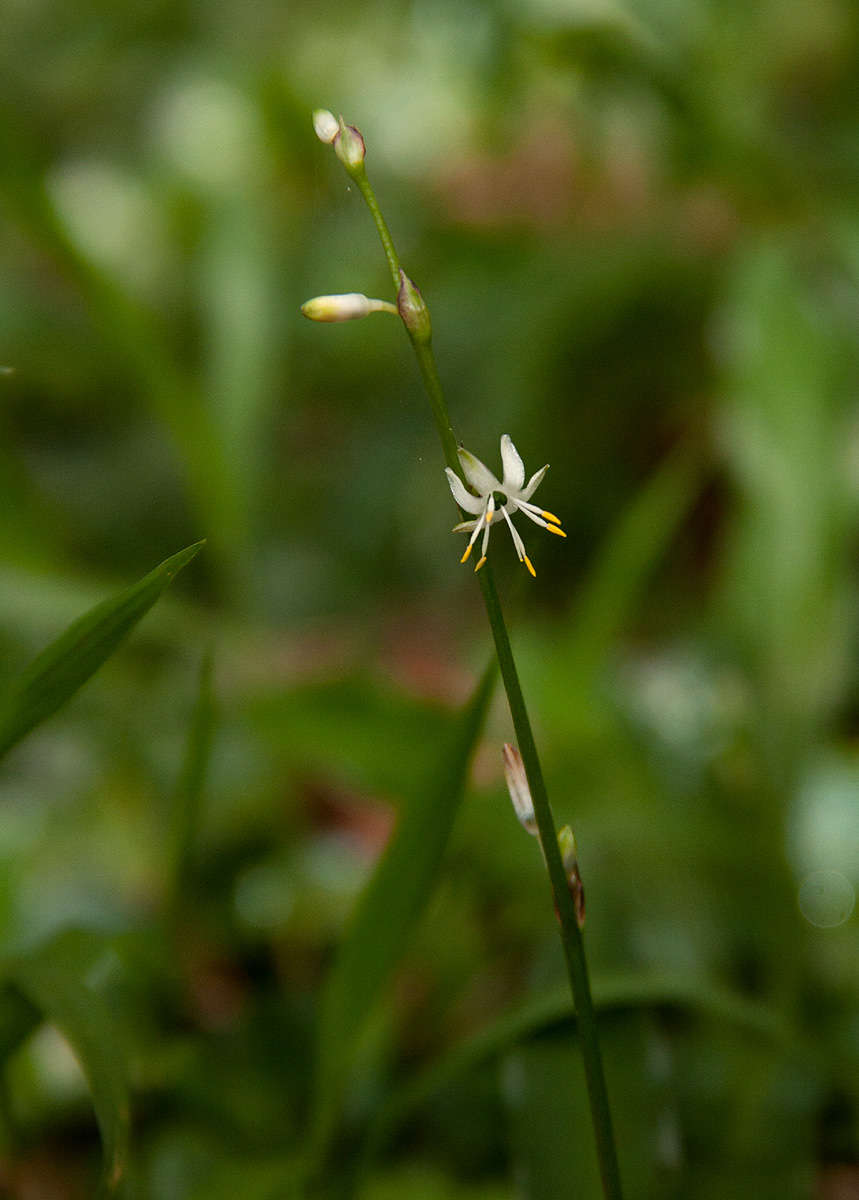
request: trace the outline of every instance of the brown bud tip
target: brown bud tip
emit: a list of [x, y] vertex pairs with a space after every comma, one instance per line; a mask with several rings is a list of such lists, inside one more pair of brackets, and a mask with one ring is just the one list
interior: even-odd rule
[[538, 831], [530, 789], [521, 755], [516, 747], [509, 743], [505, 743], [502, 750], [506, 783], [515, 812], [524, 829], [533, 836], [537, 836]]
[[429, 311], [418, 288], [406, 275], [404, 271], [399, 269], [400, 285], [397, 297], [397, 309], [413, 341], [427, 346], [431, 340], [432, 332]]

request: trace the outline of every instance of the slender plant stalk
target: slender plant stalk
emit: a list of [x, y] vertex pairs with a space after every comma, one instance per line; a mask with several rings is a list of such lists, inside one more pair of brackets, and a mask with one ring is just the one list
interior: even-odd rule
[[[577, 1015], [577, 1024], [604, 1196], [609, 1200], [621, 1200], [622, 1191], [583, 938], [576, 916], [574, 901], [568, 886], [548, 796], [500, 602], [489, 562], [478, 575], [520, 752], [526, 772], [560, 926], [561, 939]], [[404, 274], [389, 231], [362, 162], [346, 166], [365, 199], [381, 240], [395, 287], [401, 296], [406, 285], [425, 311], [423, 324], [407, 320], [402, 305], [400, 310], [415, 353], [448, 465], [462, 478], [457, 447], [431, 345], [430, 323], [422, 298]]]

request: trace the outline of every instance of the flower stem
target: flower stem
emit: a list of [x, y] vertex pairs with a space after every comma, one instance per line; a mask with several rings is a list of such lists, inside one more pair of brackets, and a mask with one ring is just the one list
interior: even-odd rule
[[[504, 617], [490, 564], [486, 563], [478, 575], [518, 744], [532, 796], [535, 815], [559, 921], [562, 943], [577, 1016], [577, 1024], [603, 1190], [606, 1200], [621, 1200], [622, 1194], [616, 1151], [583, 939], [577, 919], [574, 901], [567, 883], [550, 804]], [[462, 478], [455, 437], [450, 420], [429, 337], [418, 338], [406, 323], [448, 465]], [[360, 188], [375, 223], [385, 252], [396, 290], [400, 287], [401, 269], [395, 247], [362, 164], [360, 172], [350, 172]]]
[[355, 181], [371, 213], [387, 259], [396, 294], [400, 284], [399, 274], [400, 264], [391, 235], [366, 174], [365, 169], [362, 162], [360, 168], [351, 170], [350, 175]]
[[583, 938], [578, 923], [574, 900], [568, 887], [545, 783], [493, 575], [487, 562], [479, 574], [481, 587], [519, 748], [531, 792], [538, 829], [560, 924], [561, 939], [577, 1016], [577, 1024], [603, 1190], [606, 1200], [620, 1200], [622, 1193], [609, 1104]]

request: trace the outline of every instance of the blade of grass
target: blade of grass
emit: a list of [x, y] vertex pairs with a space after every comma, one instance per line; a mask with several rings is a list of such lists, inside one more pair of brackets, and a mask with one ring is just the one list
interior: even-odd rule
[[71, 949], [75, 940], [62, 936], [30, 955], [1, 964], [0, 974], [63, 1035], [77, 1058], [88, 1084], [103, 1147], [102, 1191], [104, 1195], [114, 1195], [127, 1169], [130, 1122], [130, 1102], [126, 1051], [110, 1009], [101, 996], [83, 981], [83, 964], [76, 964]]
[[439, 756], [439, 766], [428, 787], [417, 794], [405, 813], [362, 896], [325, 987], [319, 1024], [312, 1162], [321, 1167], [337, 1122], [340, 1104], [358, 1040], [372, 1007], [408, 944], [410, 935], [433, 888], [466, 782], [469, 764], [484, 719], [496, 676], [493, 662], [484, 675]]
[[176, 574], [195, 557], [204, 543], [199, 541], [167, 559], [141, 580], [116, 596], [99, 604], [70, 625], [63, 634], [47, 647], [11, 685], [0, 702], [0, 758], [36, 726], [53, 714], [99, 669], [157, 600]]

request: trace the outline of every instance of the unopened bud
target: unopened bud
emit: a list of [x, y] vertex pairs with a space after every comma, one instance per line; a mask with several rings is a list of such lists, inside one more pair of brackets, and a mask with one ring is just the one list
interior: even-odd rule
[[397, 305], [400, 316], [413, 341], [427, 346], [430, 342], [432, 334], [431, 321], [429, 311], [418, 288], [406, 275], [404, 271], [399, 269], [400, 285], [397, 297]]
[[345, 124], [341, 118], [339, 124], [339, 130], [333, 140], [335, 152], [349, 173], [355, 173], [362, 170], [366, 151], [363, 137], [359, 130], [353, 126]]
[[313, 112], [312, 117], [315, 132], [320, 141], [327, 144], [332, 144], [340, 129], [340, 124], [337, 119], [330, 111], [323, 109], [318, 109]]
[[503, 750], [504, 771], [510, 797], [517, 816], [524, 829], [533, 836], [538, 836], [538, 829], [530, 790], [523, 762], [518, 749], [509, 743], [504, 743]]
[[568, 887], [574, 903], [577, 922], [580, 929], [585, 925], [585, 899], [583, 885], [580, 878], [575, 837], [569, 825], [564, 825], [558, 833], [558, 843]]
[[349, 321], [362, 318], [374, 312], [385, 312], [397, 314], [397, 307], [389, 302], [368, 297], [360, 293], [339, 294], [318, 296], [307, 301], [300, 307], [303, 315], [311, 320], [328, 323]]

